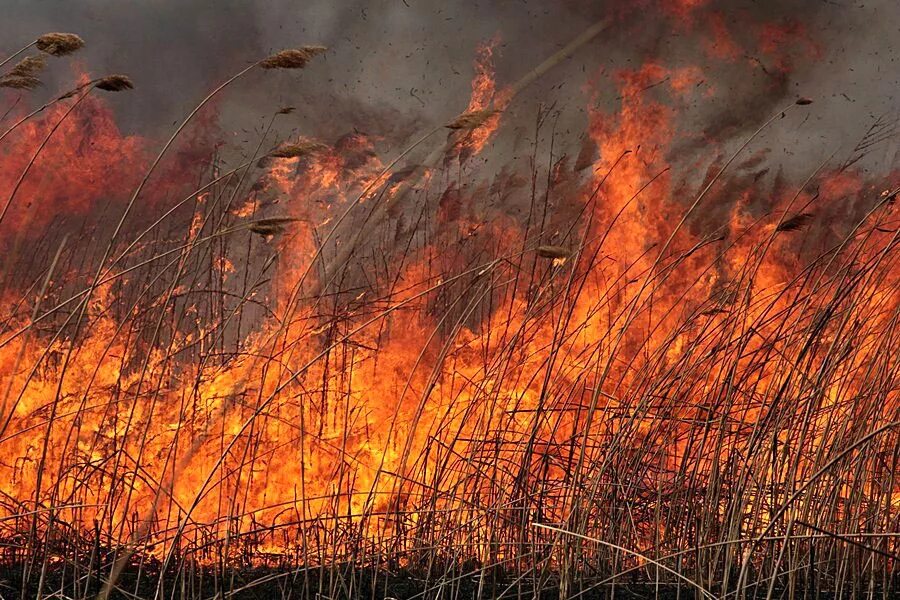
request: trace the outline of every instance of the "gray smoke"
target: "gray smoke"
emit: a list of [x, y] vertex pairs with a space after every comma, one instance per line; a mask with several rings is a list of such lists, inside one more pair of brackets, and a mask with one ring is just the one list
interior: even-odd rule
[[[787, 170], [808, 168], [837, 149], [849, 156], [856, 141], [876, 119], [897, 110], [900, 79], [897, 27], [900, 5], [894, 0], [812, 2], [808, 0], [713, 0], [696, 14], [696, 30], [677, 27], [660, 13], [657, 0], [636, 2], [582, 0], [477, 2], [470, 0], [270, 0], [251, 2], [236, 0], [159, 0], [125, 3], [113, 0], [5, 0], [0, 32], [9, 50], [48, 30], [71, 31], [81, 34], [89, 45], [76, 59], [92, 73], [127, 72], [138, 86], [134, 94], [111, 99], [124, 129], [160, 138], [215, 84], [252, 61], [281, 48], [314, 42], [328, 46], [329, 53], [301, 73], [255, 73], [230, 91], [217, 103], [227, 142], [253, 144], [265, 119], [281, 106], [292, 105], [299, 109], [286, 120], [282, 136], [294, 131], [331, 140], [353, 129], [376, 135], [386, 156], [418, 131], [449, 119], [466, 107], [475, 48], [499, 34], [496, 58], [498, 84], [511, 83], [602, 16], [615, 15], [618, 24], [538, 82], [511, 107], [503, 129], [521, 134], [533, 123], [537, 103], [554, 104], [563, 113], [558, 130], [568, 133], [575, 153], [591, 98], [585, 84], [589, 80], [602, 82], [597, 98], [614, 110], [617, 100], [613, 85], [597, 73], [634, 68], [651, 58], [667, 66], [694, 64], [706, 69], [718, 92], [712, 101], [696, 100], [684, 108], [683, 127], [739, 139], [785, 102], [802, 94], [817, 99], [806, 119], [790, 119], [760, 141], [772, 150], [771, 160]], [[713, 12], [718, 12], [738, 39], [757, 21], [791, 19], [802, 22], [824, 53], [815, 60], [798, 60], [790, 76], [774, 85], [759, 69], [711, 64], [697, 40]], [[43, 94], [50, 95], [71, 77], [71, 60], [55, 60]], [[895, 159], [890, 142], [874, 150], [865, 168], [884, 170]], [[703, 144], [687, 145], [684, 152], [703, 152]], [[506, 154], [513, 146], [509, 140], [497, 142]]]

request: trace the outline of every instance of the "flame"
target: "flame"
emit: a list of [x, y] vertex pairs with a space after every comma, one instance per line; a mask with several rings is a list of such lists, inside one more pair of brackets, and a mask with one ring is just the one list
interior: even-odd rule
[[[362, 193], [364, 209], [389, 187], [371, 138], [349, 135], [315, 156], [273, 160], [260, 187], [223, 209], [222, 218], [239, 222], [275, 205], [291, 225], [264, 244], [245, 231], [221, 255], [201, 254], [229, 291], [204, 304], [189, 298], [210, 284], [193, 265], [193, 243], [201, 250], [216, 194], [200, 195], [181, 235], [192, 243], [162, 264], [157, 255], [144, 280], [122, 267], [91, 294], [78, 332], [60, 310], [36, 322], [10, 292], [3, 302], [10, 324], [0, 342], [0, 375], [4, 390], [0, 506], [21, 531], [38, 522], [43, 532], [66, 524], [78, 533], [98, 529], [111, 545], [138, 538], [157, 559], [177, 550], [214, 563], [216, 551], [233, 561], [279, 552], [308, 564], [350, 560], [361, 547], [376, 554], [418, 549], [419, 535], [431, 534], [453, 548], [463, 526], [491, 534], [526, 523], [564, 523], [585, 511], [601, 534], [631, 508], [621, 498], [640, 495], [652, 509], [677, 513], [701, 495], [715, 488], [711, 520], [733, 511], [753, 521], [756, 503], [784, 501], [793, 490], [767, 487], [789, 469], [804, 482], [833, 450], [856, 438], [853, 423], [883, 424], [896, 417], [898, 398], [886, 332], [899, 306], [895, 209], [887, 204], [836, 254], [831, 246], [849, 232], [826, 229], [858, 219], [880, 192], [850, 170], [825, 173], [817, 192], [770, 193], [751, 177], [727, 181], [733, 204], [721, 209], [709, 197], [700, 210], [723, 216], [718, 224], [699, 217], [674, 230], [693, 197], [670, 170], [670, 152], [679, 138], [677, 104], [704, 79], [699, 67], [671, 68], [652, 61], [612, 76], [620, 97], [616, 111], [590, 107], [588, 130], [600, 157], [582, 177], [558, 162], [551, 181], [569, 196], [533, 212], [528, 225], [478, 200], [514, 186], [513, 176], [498, 176], [494, 183], [443, 188], [423, 245], [407, 253], [388, 252], [376, 231], [356, 257], [365, 265], [361, 289], [304, 299], [301, 278], [337, 278], [317, 246], [335, 216]], [[86, 215], [112, 189], [132, 183], [147, 159], [141, 141], [118, 133], [103, 102], [91, 99], [60, 132], [62, 143], [43, 159], [21, 196], [61, 212]], [[479, 48], [469, 110], [504, 106], [509, 98], [496, 90], [492, 65], [497, 38]], [[24, 158], [61, 114], [56, 107], [11, 140], [0, 189], [8, 189]], [[779, 218], [814, 203], [822, 222], [821, 248], [778, 231]], [[636, 548], [657, 539], [677, 548], [683, 532], [674, 523], [637, 514], [626, 537]], [[519, 556], [516, 542], [465, 540], [484, 561]], [[253, 252], [278, 253], [277, 276], [264, 294], [254, 295], [271, 272], [252, 272]], [[474, 154], [481, 151], [499, 126], [499, 117], [460, 142]], [[17, 212], [9, 227], [19, 228], [48, 223], [46, 211]], [[564, 202], [585, 215], [585, 229], [568, 235]], [[825, 482], [843, 503], [861, 491], [850, 482]], [[548, 242], [568, 250], [568, 256], [539, 256], [535, 249]], [[251, 334], [239, 324], [252, 307], [259, 314]], [[878, 452], [890, 452], [897, 435], [878, 440]], [[745, 496], [729, 489], [723, 479], [749, 486]], [[867, 371], [890, 373], [878, 388]], [[766, 526], [754, 521], [742, 533], [754, 535]], [[761, 196], [771, 196], [766, 215], [760, 213]], [[842, 509], [840, 518], [867, 519]], [[680, 2], [683, 11], [704, 4]]]
[[100, 99], [89, 97], [63, 121], [68, 106], [61, 104], [52, 105], [38, 118], [27, 121], [11, 133], [0, 147], [0, 196], [4, 205], [12, 193], [17, 181], [43, 141], [50, 135], [54, 126], [61, 123], [45, 148], [37, 157], [2, 224], [4, 237], [9, 238], [13, 233], [33, 238], [39, 235], [56, 215], [86, 215], [101, 201], [109, 198], [111, 190], [134, 188], [137, 182], [136, 166], [144, 165], [147, 158], [143, 140], [135, 136], [123, 136], [115, 125], [112, 113]]
[[711, 36], [703, 42], [709, 55], [720, 60], [731, 62], [737, 61], [743, 54], [742, 49], [734, 39], [722, 13], [717, 12], [712, 14], [707, 18]]
[[[502, 111], [506, 107], [510, 99], [510, 89], [497, 90], [494, 65], [494, 55], [501, 39], [498, 33], [491, 39], [481, 44], [477, 49], [474, 64], [475, 75], [472, 80], [470, 98], [465, 113], [491, 109]], [[463, 161], [481, 152], [495, 133], [500, 124], [501, 114], [499, 113], [488, 118], [482, 126], [468, 132], [459, 140], [457, 149], [453, 154], [458, 156]]]

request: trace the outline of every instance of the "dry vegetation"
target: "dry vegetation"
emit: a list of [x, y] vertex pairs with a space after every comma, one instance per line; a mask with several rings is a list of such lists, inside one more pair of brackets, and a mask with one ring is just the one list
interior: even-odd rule
[[[733, 214], [732, 224], [704, 233], [694, 222], [717, 194], [731, 192], [754, 134], [685, 201], [674, 202], [658, 188], [665, 172], [634, 171], [628, 150], [564, 172], [558, 162], [524, 180], [477, 192], [526, 198], [525, 223], [477, 223], [457, 185], [434, 165], [505, 116], [496, 107], [474, 106], [435, 128], [384, 165], [368, 154], [359, 167], [348, 158], [362, 152], [305, 140], [276, 143], [266, 135], [239, 166], [204, 165], [204, 183], [161, 205], [150, 202], [155, 176], [193, 119], [215, 95], [253, 69], [304, 68], [326, 49], [313, 46], [279, 52], [248, 67], [218, 87], [186, 117], [97, 236], [33, 231], [20, 219], [4, 267], [0, 449], [0, 589], [3, 598], [411, 598], [654, 597], [747, 598], [890, 597], [900, 586], [900, 353], [900, 245], [895, 183], [847, 181], [847, 171], [821, 169], [760, 217]], [[114, 74], [85, 83], [31, 112], [4, 118], [0, 141], [34, 133], [26, 166], [6, 190], [0, 224], [25, 210], [28, 176], [93, 91], [129, 91], [131, 80]], [[260, 200], [273, 190], [312, 205], [330, 193], [332, 212], [263, 213]], [[7, 68], [0, 85], [24, 91], [36, 87], [45, 59], [37, 53]], [[802, 244], [831, 204], [853, 201], [855, 209], [813, 249]], [[69, 55], [84, 44], [76, 35], [43, 35], [1, 64], [33, 48], [53, 56]], [[576, 47], [575, 43], [511, 87], [502, 104]], [[803, 98], [779, 110], [760, 131], [811, 105]], [[449, 138], [418, 163], [407, 158], [449, 130]], [[46, 113], [54, 119], [36, 134], [29, 127]], [[841, 192], [811, 194], [810, 181]]]

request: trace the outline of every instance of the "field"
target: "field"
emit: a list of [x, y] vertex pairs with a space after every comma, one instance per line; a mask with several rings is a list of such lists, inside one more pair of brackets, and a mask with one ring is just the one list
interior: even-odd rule
[[[3, 238], [0, 350], [0, 596], [28, 598], [761, 598], [889, 598], [900, 589], [900, 329], [900, 171], [859, 169], [862, 158], [894, 139], [896, 120], [876, 118], [851, 152], [813, 164], [802, 178], [771, 174], [764, 139], [815, 114], [818, 100], [784, 93], [771, 113], [749, 121], [733, 141], [687, 139], [679, 121], [683, 98], [703, 84], [702, 72], [651, 61], [618, 70], [608, 80], [617, 101], [590, 103], [578, 144], [565, 137], [556, 106], [529, 101], [530, 86], [607, 34], [614, 21], [597, 22], [507, 85], [496, 83], [493, 40], [476, 50], [470, 96], [448, 117], [395, 146], [357, 131], [332, 140], [279, 133], [296, 108], [284, 105], [239, 151], [222, 147], [215, 135], [216, 101], [244, 83], [312, 69], [330, 50], [310, 44], [258, 57], [218, 83], [157, 143], [119, 131], [109, 98], [142, 93], [126, 75], [77, 75], [77, 84], [42, 103], [30, 99], [47, 61], [69, 60], [85, 43], [75, 34], [46, 33], [2, 61], [5, 114], [0, 121], [0, 228]], [[524, 130], [518, 166], [504, 164], [499, 140], [512, 121]], [[684, 160], [686, 145], [707, 146]]]

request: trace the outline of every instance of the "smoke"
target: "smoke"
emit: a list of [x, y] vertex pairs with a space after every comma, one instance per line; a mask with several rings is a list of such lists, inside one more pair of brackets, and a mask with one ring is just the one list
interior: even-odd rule
[[[612, 20], [609, 29], [529, 87], [504, 112], [500, 132], [482, 154], [465, 166], [472, 179], [489, 180], [504, 166], [526, 174], [531, 168], [531, 146], [540, 145], [539, 161], [577, 155], [593, 110], [615, 115], [622, 105], [619, 77], [652, 62], [666, 73], [638, 93], [674, 107], [678, 131], [668, 160], [689, 190], [705, 177], [709, 165], [734, 150], [761, 123], [800, 95], [815, 98], [814, 105], [775, 124], [754, 143], [753, 152], [766, 151], [765, 160], [752, 166], [797, 182], [834, 152], [836, 164], [855, 157], [854, 147], [874, 122], [895, 120], [900, 82], [896, 29], [900, 7], [894, 0], [876, 0], [864, 5], [839, 2], [706, 0], [488, 2], [417, 0], [311, 0], [300, 4], [287, 0], [248, 3], [235, 0], [125, 3], [99, 0], [60, 3], [10, 0], [0, 30], [11, 50], [46, 31], [73, 31], [85, 37], [88, 46], [73, 59], [55, 59], [38, 100], [67, 88], [81, 68], [95, 75], [124, 72], [136, 82], [135, 92], [109, 99], [123, 133], [145, 135], [151, 151], [214, 85], [268, 53], [301, 44], [323, 44], [330, 50], [300, 72], [253, 72], [213, 104], [224, 140], [223, 154], [252, 151], [275, 110], [290, 105], [297, 110], [281, 118], [273, 139], [303, 134], [330, 143], [351, 132], [368, 133], [385, 162], [411, 139], [462, 112], [468, 102], [477, 47], [492, 39], [498, 89], [512, 83], [601, 18]], [[880, 175], [896, 167], [896, 138], [888, 138], [869, 149], [857, 167]], [[535, 140], [535, 119], [540, 107], [552, 107], [552, 123]], [[500, 207], [512, 216], [525, 209], [515, 198]], [[683, 94], [675, 92], [674, 80], [690, 70]], [[715, 215], [726, 215], [729, 206], [721, 205]]]
[[[286, 0], [249, 3], [236, 0], [126, 3], [98, 0], [64, 2], [7, 1], [0, 32], [11, 45], [50, 30], [71, 30], [84, 36], [89, 42], [79, 61], [93, 73], [125, 72], [135, 80], [139, 92], [116, 106], [124, 128], [151, 134], [164, 132], [214, 84], [248, 63], [274, 50], [304, 43], [321, 43], [331, 48], [327, 58], [303, 74], [255, 75], [220, 104], [225, 129], [235, 134], [258, 127], [260, 119], [286, 103], [299, 107], [291, 125], [306, 133], [334, 137], [356, 128], [394, 141], [456, 114], [464, 106], [472, 73], [471, 63], [477, 44], [498, 35], [498, 83], [515, 79], [599, 18], [612, 15], [618, 25], [533, 87], [529, 98], [558, 103], [574, 114], [586, 105], [585, 84], [599, 73], [631, 68], [650, 57], [670, 64], [691, 63], [706, 67], [718, 93], [716, 102], [697, 107], [695, 118], [732, 135], [757, 124], [759, 115], [796, 93], [812, 94], [819, 101], [808, 123], [796, 127], [784, 156], [850, 142], [872, 119], [896, 106], [898, 84], [896, 24], [900, 10], [893, 0], [865, 3], [789, 1], [645, 2], [442, 2], [415, 0], [314, 0], [300, 4]], [[810, 39], [821, 46], [822, 55], [794, 62], [791, 73], [774, 83], [766, 73], [766, 56], [739, 56], [733, 64], [715, 65], [701, 42], [718, 22], [728, 28], [738, 41], [746, 41], [762, 22], [802, 24]], [[71, 67], [55, 60], [53, 77], [44, 92], [50, 94]], [[746, 61], [757, 58], [763, 68], [747, 77]], [[533, 106], [524, 100], [512, 109], [533, 114]], [[681, 16], [682, 5], [700, 6], [691, 15]]]

